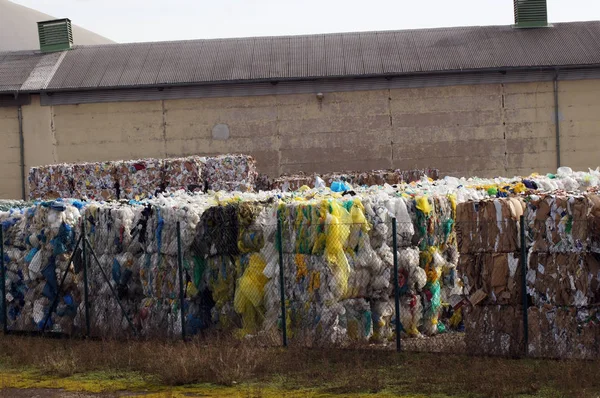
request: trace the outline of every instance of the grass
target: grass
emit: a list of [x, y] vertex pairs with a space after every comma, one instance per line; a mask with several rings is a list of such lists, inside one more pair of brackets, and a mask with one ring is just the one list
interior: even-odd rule
[[518, 360], [445, 354], [401, 353], [366, 349], [343, 350], [338, 349], [262, 348], [253, 346], [251, 342], [216, 337], [188, 342], [133, 341], [129, 342], [64, 340], [54, 340], [30, 337], [0, 336], [0, 385], [6, 387], [31, 388], [60, 388], [72, 391], [98, 392], [115, 391], [151, 392], [160, 395], [167, 391], [174, 397], [189, 393], [211, 396], [228, 396], [233, 395], [258, 397], [285, 396], [346, 396], [357, 394], [368, 396], [487, 397], [600, 397], [600, 362], [537, 360], [528, 359]]

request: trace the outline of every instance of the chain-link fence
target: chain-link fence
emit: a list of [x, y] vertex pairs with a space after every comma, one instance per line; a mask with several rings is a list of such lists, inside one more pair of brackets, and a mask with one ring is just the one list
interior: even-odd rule
[[239, 203], [209, 207], [196, 220], [188, 213], [150, 204], [113, 204], [82, 206], [80, 217], [68, 214], [68, 206], [60, 209], [38, 206], [3, 224], [3, 274], [5, 327], [8, 332], [28, 331], [106, 338], [184, 338], [216, 332], [227, 333], [269, 345], [345, 346], [358, 344], [401, 349], [400, 337], [406, 338], [408, 349], [431, 349], [418, 338], [460, 329], [447, 299], [456, 293], [456, 241], [448, 220], [423, 218], [419, 220], [399, 223], [392, 217], [373, 225], [357, 212], [349, 222], [325, 216], [316, 223], [312, 217], [284, 217], [276, 208], [249, 203]]
[[2, 215], [0, 265], [3, 291], [0, 320], [6, 332], [47, 333], [105, 338], [187, 338], [223, 332], [263, 345], [349, 346], [494, 355], [592, 358], [599, 353], [600, 339], [600, 230], [594, 216], [579, 218], [567, 212], [542, 213], [541, 206], [529, 204], [521, 218], [509, 212], [510, 201], [460, 205], [457, 210], [435, 197], [426, 203], [413, 202], [425, 210], [409, 209], [411, 216], [400, 222], [393, 218], [363, 213], [353, 200], [323, 209], [308, 206], [295, 208], [269, 203], [234, 201], [193, 211], [188, 207], [147, 203], [75, 205], [56, 201]]

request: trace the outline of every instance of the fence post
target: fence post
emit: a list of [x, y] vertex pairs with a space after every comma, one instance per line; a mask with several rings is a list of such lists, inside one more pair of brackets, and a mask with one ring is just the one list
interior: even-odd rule
[[523, 322], [524, 353], [524, 356], [528, 356], [528, 310], [527, 287], [527, 272], [528, 268], [527, 261], [527, 251], [525, 235], [525, 219], [524, 215], [520, 215], [520, 225], [521, 265], [522, 276], [521, 277], [522, 300]]
[[2, 305], [2, 321], [3, 333], [6, 335], [8, 331], [7, 318], [6, 288], [6, 276], [4, 256], [4, 249], [3, 228], [4, 227], [0, 226], [0, 278], [2, 297], [1, 301]]
[[181, 222], [177, 221], [177, 243], [178, 263], [179, 283], [180, 305], [181, 316], [182, 338], [184, 342], [186, 340], [185, 319], [185, 302], [184, 287], [183, 268], [183, 264], [181, 242], [181, 236], [180, 223]]
[[279, 271], [280, 293], [281, 306], [282, 326], [282, 332], [283, 346], [287, 348], [287, 320], [286, 316], [285, 293], [284, 279], [283, 252], [282, 223], [282, 222], [278, 211], [277, 230], [277, 243], [279, 255]]
[[89, 303], [89, 292], [88, 269], [88, 260], [86, 244], [87, 239], [86, 235], [85, 222], [85, 217], [82, 217], [81, 237], [82, 243], [83, 278], [84, 288], [84, 309], [86, 328], [86, 337], [90, 337], [90, 330]]
[[393, 247], [394, 276], [395, 309], [395, 319], [396, 341], [396, 349], [399, 353], [401, 351], [401, 347], [400, 328], [401, 330], [400, 314], [399, 291], [398, 260], [397, 249], [398, 251], [397, 242], [397, 222], [396, 218], [392, 218]]

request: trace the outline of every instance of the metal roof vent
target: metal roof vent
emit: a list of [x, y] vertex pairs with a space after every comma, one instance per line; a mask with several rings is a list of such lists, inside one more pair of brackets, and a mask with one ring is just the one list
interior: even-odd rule
[[546, 0], [513, 0], [514, 4], [514, 11], [515, 25], [512, 27], [519, 28], [529, 28], [548, 27], [547, 8]]
[[73, 39], [71, 22], [68, 18], [38, 22], [38, 30], [40, 46], [40, 50], [43, 52], [53, 52], [67, 50], [71, 48], [73, 44]]

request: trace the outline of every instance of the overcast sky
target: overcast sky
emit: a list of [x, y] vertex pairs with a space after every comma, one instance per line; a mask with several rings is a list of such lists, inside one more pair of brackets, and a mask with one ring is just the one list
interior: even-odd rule
[[[60, 18], [68, 16], [75, 24], [118, 42], [154, 41], [188, 39], [282, 35], [380, 30], [389, 30], [452, 26], [489, 25], [507, 25], [513, 22], [513, 0], [272, 0], [11, 0], [17, 3]], [[592, 20], [600, 20], [600, 0], [548, 0], [549, 20], [553, 22]]]

